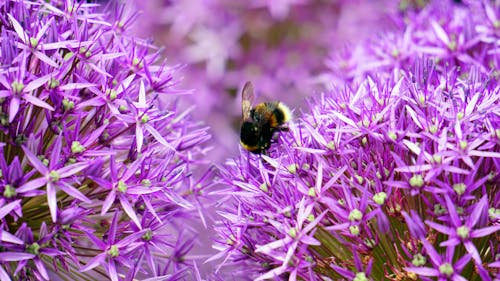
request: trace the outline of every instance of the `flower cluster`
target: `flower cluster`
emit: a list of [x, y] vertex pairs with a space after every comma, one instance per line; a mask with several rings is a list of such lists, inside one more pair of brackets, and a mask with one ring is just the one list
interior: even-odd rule
[[198, 105], [195, 117], [206, 120], [214, 132], [215, 147], [212, 159], [220, 160], [237, 154], [238, 137], [236, 128], [241, 118], [239, 93], [245, 81], [252, 81], [262, 100], [280, 100], [294, 107], [300, 107], [304, 97], [323, 89], [315, 75], [327, 70], [323, 60], [333, 48], [343, 49], [346, 40], [359, 40], [372, 32], [374, 26], [384, 27], [392, 23], [387, 15], [396, 11], [397, 5], [383, 5], [394, 1], [356, 1], [279, 0], [237, 1], [215, 0], [211, 1], [199, 0], [177, 1], [135, 1], [144, 14], [140, 17], [143, 23], [140, 34], [149, 29], [166, 48], [167, 57], [174, 59], [176, 63], [187, 64], [183, 69], [184, 77], [181, 85], [196, 92], [190, 102]]
[[175, 69], [163, 63], [158, 50], [148, 42], [129, 35], [131, 21], [122, 8], [111, 10], [113, 14], [104, 15], [96, 4], [82, 3], [75, 1], [1, 1], [0, 11], [0, 280], [48, 280], [57, 274], [60, 278], [93, 280], [162, 276], [174, 279], [198, 274], [196, 265], [187, 256], [194, 244], [195, 231], [189, 222], [200, 224], [203, 197], [202, 193], [212, 172], [199, 169], [205, 149], [200, 145], [209, 139], [205, 126], [189, 120], [189, 112], [178, 111], [175, 100], [182, 92], [176, 91]]
[[363, 45], [353, 48], [342, 57], [332, 58], [327, 63], [332, 70], [321, 77], [332, 90], [309, 101], [310, 111], [288, 125], [290, 131], [281, 133], [266, 155], [255, 156], [243, 151], [238, 159], [229, 160], [221, 169], [221, 179], [227, 195], [233, 197], [233, 204], [225, 206], [221, 212], [222, 218], [217, 227], [220, 237], [215, 246], [221, 252], [212, 259], [222, 258], [218, 271], [227, 266], [241, 266], [240, 274], [256, 280], [283, 278], [295, 280], [492, 280], [500, 278], [500, 183], [500, 86], [498, 74], [500, 29], [500, 6], [485, 0], [462, 4], [445, 1], [432, 1], [422, 9], [409, 9], [400, 14], [398, 31], [385, 33]]
[[466, 74], [471, 67], [477, 69], [482, 73], [498, 76], [499, 65], [497, 40], [499, 36], [499, 19], [498, 4], [489, 4], [482, 1], [472, 1], [468, 4], [457, 4], [450, 1], [432, 1], [425, 9], [416, 11], [409, 8], [394, 19], [398, 32], [382, 32], [370, 38], [365, 42], [339, 55], [332, 51], [327, 63], [329, 71], [322, 75], [321, 80], [329, 85], [355, 81], [360, 82], [368, 74], [374, 75], [381, 72], [388, 73], [398, 76], [400, 71], [415, 63], [416, 59], [426, 56], [437, 62], [441, 67], [456, 68]]

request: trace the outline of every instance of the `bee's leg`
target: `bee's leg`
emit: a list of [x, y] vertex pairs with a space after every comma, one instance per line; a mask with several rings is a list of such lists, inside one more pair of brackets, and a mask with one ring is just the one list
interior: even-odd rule
[[274, 133], [278, 131], [278, 128], [271, 128], [271, 132], [269, 140], [269, 144], [268, 146], [269, 148], [272, 144], [276, 143], [277, 138], [278, 138], [277, 134]]
[[288, 132], [290, 130], [289, 127], [283, 126], [279, 126], [281, 127], [278, 127], [274, 130], [281, 132], [281, 131], [286, 132]]

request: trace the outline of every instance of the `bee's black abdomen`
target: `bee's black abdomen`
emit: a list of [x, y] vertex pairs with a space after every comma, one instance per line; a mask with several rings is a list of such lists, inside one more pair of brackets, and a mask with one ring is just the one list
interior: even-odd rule
[[244, 122], [242, 125], [240, 133], [240, 139], [242, 143], [249, 147], [257, 146], [258, 144], [259, 138], [259, 134], [255, 125], [255, 123], [249, 122]]
[[256, 122], [247, 122], [249, 121], [243, 123], [241, 128], [240, 135], [240, 142], [244, 149], [256, 154], [260, 154], [269, 148], [274, 131], [269, 125], [268, 123], [261, 125]]

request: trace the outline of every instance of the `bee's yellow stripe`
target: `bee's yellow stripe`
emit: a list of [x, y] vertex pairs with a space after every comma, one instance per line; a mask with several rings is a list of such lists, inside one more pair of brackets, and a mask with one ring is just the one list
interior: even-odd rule
[[246, 150], [250, 151], [254, 151], [258, 150], [258, 146], [251, 146], [247, 145], [240, 141], [241, 146]]
[[278, 108], [282, 111], [283, 115], [284, 118], [283, 123], [289, 122], [292, 118], [292, 113], [289, 107], [282, 103], [279, 103], [278, 106]]

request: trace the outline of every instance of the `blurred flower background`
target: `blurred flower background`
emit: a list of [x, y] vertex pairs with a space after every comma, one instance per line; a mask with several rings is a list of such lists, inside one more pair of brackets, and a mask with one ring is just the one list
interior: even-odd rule
[[[131, 1], [5, 1], [0, 4], [0, 172], [0, 253], [0, 280], [134, 280], [267, 280], [492, 280], [500, 278], [499, 210], [500, 122], [499, 54], [500, 50], [500, 2], [487, 0], [469, 1], [384, 0], [368, 1], [317, 0], [239, 1], [219, 0]], [[240, 89], [246, 81], [253, 81], [258, 101], [281, 100], [295, 110], [289, 131], [280, 133], [266, 155], [252, 155], [238, 147], [241, 112]]]
[[343, 59], [344, 52], [350, 50], [350, 43], [359, 43], [373, 33], [395, 27], [393, 17], [398, 11], [397, 2], [384, 0], [370, 1], [317, 1], [303, 0], [253, 1], [201, 0], [155, 1], [135, 1], [143, 14], [138, 15], [140, 24], [136, 30], [138, 35], [150, 34], [164, 48], [169, 63], [183, 64], [183, 78], [179, 85], [195, 93], [184, 100], [185, 104], [196, 104], [195, 118], [206, 121], [212, 129], [214, 149], [209, 158], [219, 162], [228, 156], [235, 156], [238, 151], [239, 129], [241, 118], [241, 88], [246, 81], [252, 81], [256, 89], [257, 101], [281, 100], [299, 112], [303, 105], [304, 98], [322, 92], [325, 83], [329, 85], [334, 81], [325, 81], [322, 74], [328, 72], [330, 67], [326, 62], [326, 58]]

